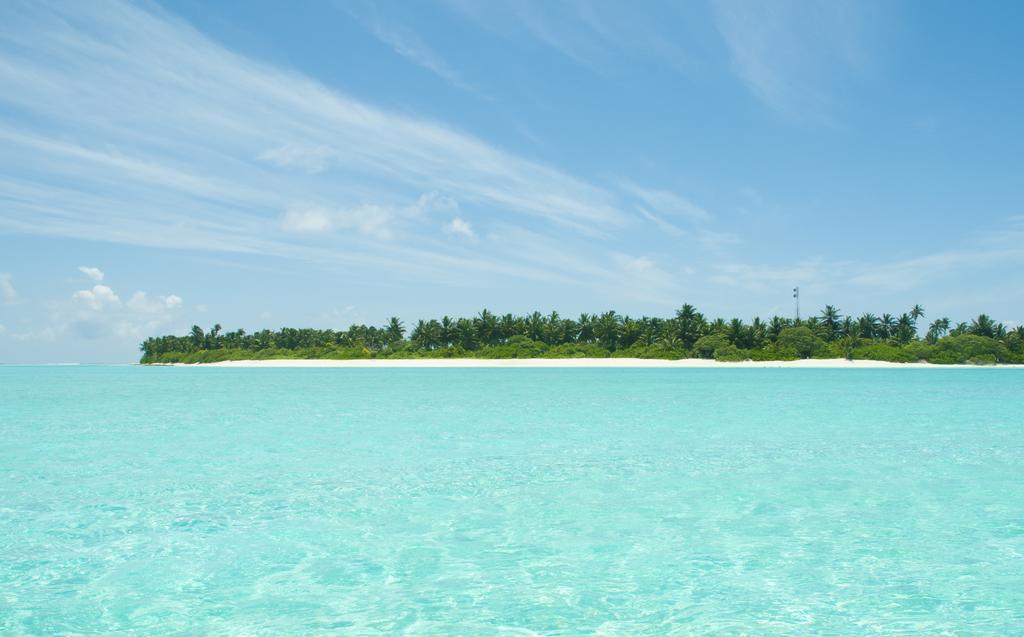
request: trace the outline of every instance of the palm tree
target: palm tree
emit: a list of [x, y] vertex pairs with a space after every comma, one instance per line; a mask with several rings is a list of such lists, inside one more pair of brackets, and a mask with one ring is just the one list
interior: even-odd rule
[[845, 316], [840, 326], [840, 334], [843, 336], [857, 336], [859, 333], [859, 327], [857, 322], [850, 316]]
[[385, 329], [387, 344], [390, 345], [397, 343], [403, 340], [405, 332], [404, 324], [396, 317], [391, 317]]
[[640, 339], [642, 332], [642, 324], [636, 320], [626, 317], [622, 321], [620, 331], [618, 345], [622, 348], [627, 348], [633, 345]]
[[661, 338], [660, 343], [665, 350], [673, 351], [681, 349], [683, 346], [682, 342], [674, 333], [668, 332]]
[[593, 316], [582, 312], [577, 322], [577, 328], [576, 341], [582, 343], [590, 343], [594, 341], [593, 320]]
[[929, 343], [935, 343], [940, 338], [946, 335], [949, 330], [950, 324], [950, 320], [947, 318], [940, 318], [933, 321], [930, 325], [926, 337]]
[[641, 330], [640, 343], [647, 347], [653, 346], [662, 336], [662, 319], [643, 317], [640, 322], [641, 324]]
[[543, 316], [538, 312], [534, 311], [527, 320], [527, 336], [532, 340], [540, 342], [544, 338], [545, 325]]
[[758, 317], [754, 317], [750, 326], [749, 333], [750, 347], [757, 348], [761, 348], [763, 345], [766, 338], [767, 328], [766, 324]]
[[488, 310], [484, 308], [474, 321], [477, 329], [477, 336], [480, 343], [486, 345], [495, 345], [499, 339], [499, 334], [497, 318]]
[[499, 326], [502, 336], [503, 341], [506, 341], [512, 337], [518, 335], [523, 335], [525, 332], [524, 322], [522, 317], [518, 317], [508, 312], [501, 318]]
[[910, 342], [914, 337], [916, 333], [913, 320], [909, 314], [905, 313], [900, 315], [897, 321], [894, 336], [897, 342], [902, 345]]
[[772, 317], [766, 330], [766, 335], [772, 342], [776, 341], [781, 331], [790, 325], [790, 320], [776, 315]]
[[850, 331], [848, 332], [844, 332], [843, 336], [838, 340], [840, 347], [843, 352], [844, 356], [847, 360], [853, 360], [854, 351], [859, 343], [859, 338], [856, 331]]
[[893, 337], [896, 326], [896, 319], [891, 315], [887, 313], [883, 313], [879, 325], [880, 329], [879, 332], [879, 336], [884, 339], [888, 339]]
[[442, 319], [440, 324], [441, 328], [441, 341], [443, 346], [447, 348], [452, 346], [456, 342], [457, 334], [454, 320], [446, 315]]
[[717, 318], [711, 323], [709, 327], [711, 333], [716, 334], [720, 334], [725, 335], [728, 330], [728, 325], [723, 318]]
[[620, 318], [615, 311], [609, 311], [602, 314], [597, 318], [594, 328], [595, 335], [600, 345], [606, 349], [611, 350], [615, 349], [619, 336]]
[[821, 321], [825, 329], [825, 340], [832, 341], [838, 333], [840, 313], [836, 307], [827, 304], [821, 313]]
[[455, 331], [458, 344], [464, 349], [469, 350], [475, 350], [477, 347], [476, 332], [475, 326], [471, 320], [464, 318], [458, 318], [455, 323]]
[[733, 318], [729, 323], [726, 329], [726, 336], [732, 344], [740, 348], [744, 347], [745, 331], [745, 327], [741, 319]]
[[919, 319], [925, 315], [924, 310], [920, 304], [915, 304], [910, 311], [910, 315], [915, 322]]
[[195, 349], [200, 349], [205, 344], [205, 338], [204, 331], [197, 325], [193, 325], [191, 329], [191, 343]]
[[682, 306], [676, 313], [675, 319], [676, 333], [685, 348], [691, 348], [693, 345], [703, 334], [706, 322], [702, 314], [696, 311], [695, 307], [687, 303]]
[[430, 349], [430, 348], [427, 342], [427, 321], [420, 319], [415, 325], [410, 335], [410, 340], [424, 349]]
[[544, 337], [544, 341], [550, 345], [556, 345], [564, 342], [564, 333], [563, 335], [564, 324], [556, 311], [552, 311], [545, 320], [546, 326]]
[[879, 333], [880, 323], [879, 318], [870, 313], [864, 313], [858, 320], [859, 333], [860, 337], [869, 339], [874, 338]]
[[988, 315], [982, 314], [972, 321], [970, 328], [970, 333], [980, 336], [994, 337], [996, 330], [995, 323]]

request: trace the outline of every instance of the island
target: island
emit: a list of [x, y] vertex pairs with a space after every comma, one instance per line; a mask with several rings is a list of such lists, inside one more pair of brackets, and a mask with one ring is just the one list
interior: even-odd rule
[[835, 306], [826, 306], [820, 314], [802, 319], [774, 316], [770, 320], [710, 319], [686, 303], [671, 318], [629, 317], [611, 311], [565, 319], [558, 314], [497, 315], [485, 309], [472, 318], [419, 319], [408, 333], [402, 321], [393, 316], [384, 327], [353, 325], [347, 329], [284, 328], [247, 333], [241, 329], [224, 332], [219, 324], [207, 331], [194, 325], [189, 334], [152, 337], [141, 343], [142, 364], [197, 364], [233, 361], [289, 360], [514, 359], [624, 359], [659, 360], [703, 359], [724, 362], [844, 359], [901, 363], [961, 364], [985, 365], [1024, 364], [1024, 326], [1010, 327], [983, 314], [970, 321], [954, 323], [948, 318], [934, 319], [921, 334], [918, 328], [925, 311], [918, 305], [901, 314], [843, 316]]

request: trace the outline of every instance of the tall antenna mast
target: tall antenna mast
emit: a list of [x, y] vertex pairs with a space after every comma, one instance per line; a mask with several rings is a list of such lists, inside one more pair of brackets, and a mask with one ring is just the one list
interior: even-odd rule
[[793, 297], [795, 300], [795, 315], [796, 323], [800, 321], [799, 291], [799, 287], [793, 287]]

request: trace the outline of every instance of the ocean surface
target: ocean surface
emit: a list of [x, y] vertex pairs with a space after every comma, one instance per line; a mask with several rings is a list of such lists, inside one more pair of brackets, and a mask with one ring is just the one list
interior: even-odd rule
[[1024, 369], [855, 370], [715, 369], [262, 369], [0, 366], [0, 633], [7, 635], [90, 634], [359, 635], [1024, 635]]

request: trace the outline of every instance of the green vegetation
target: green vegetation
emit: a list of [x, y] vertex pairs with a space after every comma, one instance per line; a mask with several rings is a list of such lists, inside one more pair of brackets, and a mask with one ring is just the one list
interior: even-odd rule
[[148, 338], [141, 346], [143, 363], [199, 363], [251, 359], [490, 358], [578, 358], [623, 357], [674, 359], [697, 357], [728, 361], [757, 360], [791, 360], [801, 358], [839, 358], [953, 364], [1024, 363], [1024, 326], [1010, 330], [983, 314], [969, 323], [952, 324], [947, 317], [930, 322], [922, 338], [918, 332], [918, 321], [925, 316], [920, 305], [898, 316], [865, 314], [857, 318], [842, 316], [837, 308], [828, 305], [818, 316], [799, 321], [776, 316], [769, 321], [708, 320], [691, 305], [685, 305], [672, 318], [633, 318], [609, 312], [598, 315], [583, 314], [577, 319], [564, 319], [554, 312], [548, 315], [497, 316], [485, 309], [477, 317], [418, 321], [407, 336], [405, 326], [395, 317], [381, 328], [356, 324], [346, 330], [285, 328], [247, 334], [242, 330], [223, 332], [218, 324], [207, 333], [195, 325], [189, 335]]

